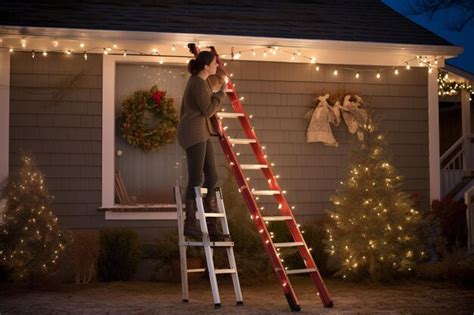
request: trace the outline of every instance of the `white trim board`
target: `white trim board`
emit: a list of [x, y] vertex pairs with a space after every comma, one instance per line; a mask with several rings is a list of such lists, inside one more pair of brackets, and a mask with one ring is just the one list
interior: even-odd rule
[[439, 132], [439, 108], [438, 85], [437, 79], [438, 75], [438, 71], [434, 71], [430, 74], [428, 74], [428, 126], [429, 152], [429, 181], [430, 201], [441, 198], [441, 187], [440, 155]]
[[4, 49], [0, 48], [0, 184], [8, 177], [9, 173], [9, 133], [10, 99], [10, 52], [6, 48]]
[[109, 211], [105, 211], [105, 219], [108, 220], [177, 220], [177, 212], [123, 212]]
[[[191, 56], [187, 48], [181, 48], [190, 42], [200, 43], [201, 47], [210, 46], [215, 46], [221, 54], [230, 52], [233, 47], [237, 51], [249, 51], [253, 49], [264, 49], [270, 46], [276, 46], [284, 49], [300, 49], [304, 55], [315, 57], [319, 64], [371, 65], [376, 66], [402, 66], [405, 61], [413, 59], [417, 55], [441, 57], [438, 61], [438, 67], [444, 67], [444, 59], [448, 59], [456, 56], [462, 52], [463, 48], [458, 46], [403, 44], [329, 40], [301, 39], [224, 35], [181, 33], [146, 32], [111, 30], [93, 30], [35, 27], [0, 26], [0, 31], [3, 35], [4, 45], [17, 43], [22, 36], [28, 36], [28, 49], [42, 50], [52, 45], [53, 40], [59, 40], [64, 47], [76, 47], [81, 42], [86, 42], [86, 47], [109, 47], [112, 40], [117, 46], [116, 52], [112, 49], [112, 53], [122, 53], [122, 49], [128, 49], [130, 53], [133, 51], [150, 52], [155, 48], [162, 54], [172, 53], [173, 56], [179, 51], [186, 56]], [[290, 62], [309, 62], [306, 60], [299, 60], [291, 61], [288, 54], [278, 54], [269, 58], [264, 58], [260, 52], [254, 56], [250, 54], [243, 54], [240, 60]], [[171, 52], [171, 45], [176, 45], [176, 52]]]

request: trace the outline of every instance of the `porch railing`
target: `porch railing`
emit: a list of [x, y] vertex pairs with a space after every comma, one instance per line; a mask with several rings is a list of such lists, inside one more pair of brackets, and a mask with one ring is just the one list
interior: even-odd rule
[[467, 230], [468, 240], [467, 244], [468, 252], [470, 253], [474, 253], [474, 186], [472, 186], [465, 192], [464, 196], [465, 202], [467, 206], [466, 212], [467, 220]]
[[440, 157], [441, 175], [441, 193], [443, 197], [450, 192], [453, 188], [461, 182], [464, 176], [471, 175], [474, 166], [472, 160], [474, 157], [474, 146], [473, 142], [474, 138], [473, 134], [466, 136], [459, 139]]

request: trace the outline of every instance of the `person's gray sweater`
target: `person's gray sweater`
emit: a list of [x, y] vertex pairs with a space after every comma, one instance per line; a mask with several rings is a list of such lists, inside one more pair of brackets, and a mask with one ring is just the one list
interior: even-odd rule
[[216, 93], [212, 93], [211, 89], [206, 81], [197, 75], [189, 77], [185, 88], [182, 100], [180, 115], [177, 131], [178, 143], [185, 150], [195, 144], [206, 141], [209, 139], [211, 133], [208, 118], [212, 116], [218, 111], [225, 96], [224, 92], [220, 91]]

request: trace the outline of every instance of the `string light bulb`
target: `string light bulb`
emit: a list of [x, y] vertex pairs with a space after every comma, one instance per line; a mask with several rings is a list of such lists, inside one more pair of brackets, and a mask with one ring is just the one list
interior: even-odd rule
[[359, 79], [360, 77], [360, 73], [358, 70], [355, 76], [356, 79]]
[[381, 75], [379, 71], [377, 71], [376, 78], [379, 79], [381, 78]]
[[394, 73], [396, 76], [397, 74], [398, 76], [399, 72], [398, 68], [395, 68]]

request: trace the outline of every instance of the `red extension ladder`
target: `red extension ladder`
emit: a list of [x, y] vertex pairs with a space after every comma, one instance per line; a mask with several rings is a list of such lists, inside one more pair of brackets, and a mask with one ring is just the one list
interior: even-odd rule
[[[288, 276], [293, 274], [308, 273], [318, 290], [319, 295], [325, 307], [332, 307], [333, 303], [321, 276], [308, 248], [293, 214], [279, 185], [277, 179], [273, 174], [271, 164], [267, 160], [266, 156], [252, 127], [249, 118], [245, 112], [233, 84], [229, 78], [226, 92], [234, 112], [219, 112], [211, 117], [211, 123], [219, 135], [219, 141], [225, 155], [231, 167], [241, 193], [244, 198], [260, 236], [273, 268], [279, 280], [285, 296], [292, 311], [299, 311], [301, 308]], [[287, 248], [289, 247], [297, 247], [306, 267], [305, 269], [285, 270], [278, 252], [279, 248]], [[294, 242], [274, 243], [265, 222], [282, 221], [286, 222]], [[261, 170], [269, 185], [269, 190], [255, 190], [251, 189], [244, 174], [244, 170]], [[257, 196], [265, 196], [273, 196], [280, 212], [279, 216], [262, 216], [260, 209], [256, 202]], [[241, 164], [233, 150], [234, 145], [245, 145], [249, 144], [259, 164]], [[222, 119], [238, 119], [246, 135], [245, 139], [229, 138], [222, 123]], [[195, 44], [191, 43], [187, 46], [195, 56], [200, 52]], [[209, 47], [215, 55], [218, 63], [224, 69], [223, 65], [214, 47]]]

